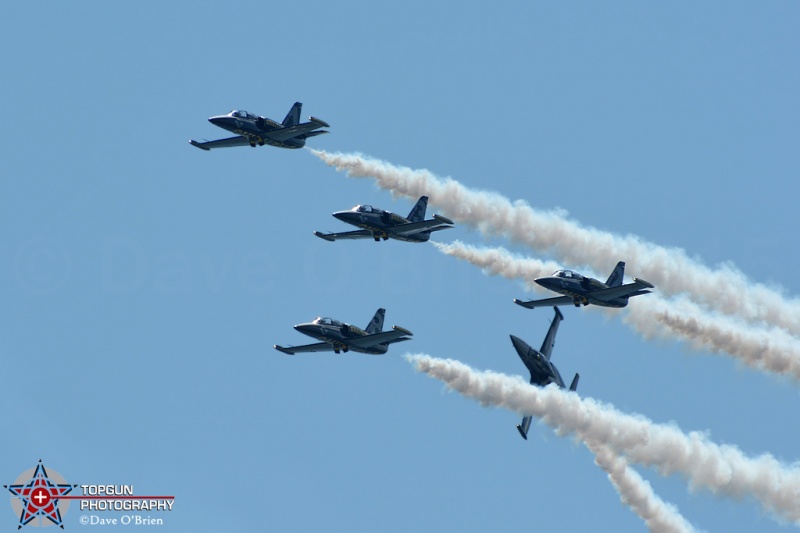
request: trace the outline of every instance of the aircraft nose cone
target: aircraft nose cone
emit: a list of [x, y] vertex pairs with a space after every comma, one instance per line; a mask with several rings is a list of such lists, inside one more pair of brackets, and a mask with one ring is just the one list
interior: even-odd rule
[[208, 120], [214, 125], [222, 127], [227, 121], [228, 117], [224, 116], [213, 116], [215, 117], [210, 117]]
[[358, 215], [350, 211], [339, 211], [333, 213], [333, 216], [341, 221], [351, 223], [358, 220]]
[[534, 281], [541, 286], [547, 289], [555, 291], [562, 288], [561, 280], [553, 277], [541, 277], [534, 280]]
[[294, 326], [294, 329], [304, 334], [309, 335], [313, 335], [316, 331], [316, 326], [309, 324], [300, 324]]
[[519, 354], [525, 354], [529, 350], [529, 346], [521, 339], [513, 335], [510, 335], [511, 340], [514, 347]]

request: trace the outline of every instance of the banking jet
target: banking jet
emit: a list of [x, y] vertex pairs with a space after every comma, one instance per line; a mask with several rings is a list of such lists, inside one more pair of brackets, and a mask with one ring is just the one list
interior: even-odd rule
[[607, 281], [603, 283], [595, 279], [583, 276], [570, 270], [558, 270], [552, 276], [535, 278], [536, 283], [550, 290], [563, 294], [564, 296], [538, 300], [525, 301], [514, 299], [517, 304], [530, 309], [541, 307], [563, 305], [571, 303], [578, 307], [592, 304], [606, 307], [621, 308], [627, 306], [629, 297], [650, 293], [654, 286], [645, 280], [634, 278], [633, 283], [622, 284], [624, 273], [625, 263], [620, 261], [612, 272]]
[[385, 313], [385, 309], [381, 308], [376, 313], [365, 330], [330, 318], [319, 317], [310, 323], [305, 323], [294, 326], [297, 331], [320, 340], [324, 342], [309, 345], [284, 347], [274, 344], [274, 348], [286, 354], [292, 355], [305, 352], [333, 351], [337, 354], [351, 350], [357, 352], [376, 355], [386, 353], [390, 344], [410, 340], [412, 333], [408, 330], [398, 326], [393, 326], [391, 331], [382, 332]]
[[443, 216], [434, 213], [433, 219], [425, 220], [428, 197], [422, 195], [406, 218], [368, 205], [358, 205], [348, 211], [340, 211], [333, 213], [334, 217], [347, 223], [362, 228], [361, 230], [339, 233], [323, 233], [315, 230], [315, 235], [328, 241], [334, 241], [338, 239], [355, 239], [372, 238], [377, 242], [391, 238], [408, 242], [423, 242], [428, 241], [432, 232], [452, 228], [454, 222]]
[[[564, 318], [558, 307], [554, 307], [555, 315], [539, 352], [517, 337], [511, 334], [511, 340], [518, 354], [531, 374], [530, 383], [541, 387], [554, 383], [561, 388], [565, 388], [563, 380], [558, 370], [550, 360], [559, 323]], [[527, 440], [527, 435], [531, 422], [532, 416], [525, 416], [520, 424], [516, 426], [522, 437]], [[580, 375], [576, 373], [569, 388], [570, 392], [576, 390]]]
[[281, 124], [267, 118], [258, 116], [242, 110], [234, 110], [226, 115], [214, 116], [208, 119], [212, 124], [237, 134], [233, 137], [211, 141], [200, 142], [190, 139], [190, 144], [204, 150], [216, 148], [250, 145], [251, 147], [269, 145], [283, 148], [296, 149], [304, 146], [307, 138], [330, 132], [319, 128], [330, 127], [328, 123], [310, 116], [309, 122], [299, 124], [302, 103], [296, 102]]

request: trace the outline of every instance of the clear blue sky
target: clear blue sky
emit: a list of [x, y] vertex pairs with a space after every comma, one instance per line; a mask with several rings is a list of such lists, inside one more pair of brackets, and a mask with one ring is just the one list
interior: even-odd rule
[[[515, 375], [525, 371], [507, 336], [512, 333], [539, 346], [551, 312], [523, 310], [510, 301], [527, 295], [520, 284], [486, 275], [425, 245], [370, 241], [329, 243], [313, 237], [313, 230], [345, 230], [330, 213], [364, 202], [406, 215], [413, 202], [394, 199], [367, 180], [349, 180], [304, 151], [244, 148], [202, 152], [186, 141], [226, 136], [205, 119], [238, 108], [280, 120], [295, 101], [304, 102], [303, 114], [329, 121], [331, 132], [308, 143], [330, 151], [357, 151], [401, 165], [421, 168], [543, 208], [561, 207], [583, 224], [683, 249], [710, 265], [730, 261], [754, 279], [800, 294], [798, 249], [800, 4], [789, 2], [552, 3], [524, 2], [499, 4], [327, 2], [175, 2], [6, 3], [0, 10], [3, 69], [0, 138], [0, 298], [6, 437], [1, 444], [3, 485], [42, 460], [72, 483], [132, 483], [137, 493], [169, 493], [178, 499], [162, 531], [643, 531], [645, 525], [623, 505], [587, 450], [535, 423], [527, 443], [518, 437], [514, 412], [482, 408], [412, 370], [402, 357], [409, 349]], [[739, 446], [749, 454], [770, 452], [789, 463], [798, 459], [797, 384], [738, 366], [730, 357], [697, 352], [671, 341], [646, 342], [619, 321], [591, 309], [568, 308], [553, 357], [565, 377], [581, 371], [581, 394]], [[393, 346], [387, 356], [315, 354], [284, 356], [271, 345], [303, 343], [291, 326], [323, 314], [364, 327], [378, 307], [387, 308], [387, 322], [411, 329], [414, 341]], [[755, 504], [690, 492], [682, 479], [639, 468], [658, 494], [706, 531], [784, 531]], [[461, 226], [438, 236], [532, 253]], [[0, 506], [0, 528], [15, 529], [17, 521], [9, 505]], [[66, 529], [80, 530], [77, 507], [69, 510]]]

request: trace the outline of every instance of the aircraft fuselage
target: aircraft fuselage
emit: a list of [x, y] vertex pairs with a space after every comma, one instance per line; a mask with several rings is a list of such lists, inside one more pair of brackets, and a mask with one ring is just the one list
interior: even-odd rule
[[616, 308], [626, 307], [628, 304], [628, 297], [620, 297], [608, 300], [604, 299], [592, 298], [592, 292], [599, 290], [609, 288], [606, 284], [592, 278], [586, 277], [574, 278], [568, 278], [553, 276], [547, 276], [534, 279], [536, 283], [550, 290], [573, 298], [573, 302], [576, 307], [590, 304], [607, 307]]
[[388, 345], [384, 344], [374, 345], [366, 348], [350, 344], [349, 341], [355, 338], [367, 336], [367, 332], [355, 326], [334, 321], [332, 324], [321, 324], [316, 322], [297, 324], [294, 329], [304, 334], [332, 345], [335, 353], [346, 352], [350, 350], [361, 353], [376, 355], [385, 354], [388, 350]]
[[257, 117], [250, 115], [246, 118], [227, 115], [215, 116], [208, 119], [212, 124], [246, 138], [250, 141], [251, 146], [262, 146], [265, 144], [282, 148], [295, 149], [302, 148], [305, 144], [305, 138], [292, 138], [280, 141], [273, 139], [269, 136], [270, 132], [283, 129], [282, 125], [270, 119], [262, 117]]
[[528, 369], [531, 376], [529, 383], [540, 386], [545, 386], [551, 383], [556, 383], [561, 389], [565, 387], [563, 380], [557, 368], [543, 355], [531, 347], [523, 340], [511, 334], [512, 342], [518, 354]]
[[430, 232], [424, 232], [409, 233], [405, 234], [392, 231], [394, 227], [410, 223], [410, 220], [397, 214], [375, 208], [371, 208], [372, 212], [348, 211], [340, 211], [333, 213], [334, 217], [342, 221], [368, 231], [372, 232], [376, 241], [381, 239], [386, 240], [390, 238], [408, 242], [425, 242], [429, 240], [430, 236]]

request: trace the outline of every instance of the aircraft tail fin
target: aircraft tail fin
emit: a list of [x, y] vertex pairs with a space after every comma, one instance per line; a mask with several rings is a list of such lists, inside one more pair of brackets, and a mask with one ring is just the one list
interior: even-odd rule
[[625, 263], [624, 261], [619, 261], [616, 266], [610, 275], [605, 284], [609, 287], [614, 287], [622, 285], [624, 275]]
[[519, 425], [516, 426], [519, 432], [524, 439], [527, 440], [527, 434], [531, 423], [532, 417], [530, 416], [526, 416]]
[[296, 102], [292, 107], [281, 124], [285, 127], [288, 127], [296, 125], [300, 123], [300, 117], [302, 106], [302, 102]]
[[570, 386], [569, 390], [575, 392], [577, 388], [580, 376], [578, 373], [576, 373]]
[[383, 325], [385, 314], [385, 309], [381, 308], [377, 310], [374, 316], [365, 330], [369, 334], [374, 334], [382, 332]]
[[411, 222], [420, 222], [424, 220], [426, 212], [428, 197], [426, 196], [421, 196], [417, 202], [410, 212], [407, 218]]
[[298, 138], [305, 139], [315, 136], [323, 134], [330, 133], [326, 130], [316, 130], [318, 131], [314, 131], [302, 134], [297, 136]]

